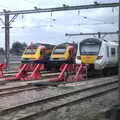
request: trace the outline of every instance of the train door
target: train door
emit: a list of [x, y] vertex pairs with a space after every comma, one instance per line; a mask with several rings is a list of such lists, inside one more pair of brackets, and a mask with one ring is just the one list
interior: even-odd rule
[[40, 51], [41, 60], [42, 59], [46, 58], [45, 57], [45, 48], [42, 48]]
[[110, 47], [110, 55], [109, 62], [110, 60], [109, 64], [110, 62], [109, 66], [113, 67], [114, 66], [116, 62], [114, 61], [116, 61], [117, 49], [116, 51], [115, 47]]
[[48, 60], [49, 60], [49, 59], [51, 55], [52, 50], [48, 48], [48, 49], [45, 50], [45, 59]]
[[69, 49], [69, 55], [71, 61], [72, 59], [72, 62], [75, 58], [75, 48], [73, 47], [71, 47], [70, 51]]
[[106, 59], [105, 65], [108, 66], [110, 62], [110, 52], [108, 44], [106, 47], [106, 57], [105, 61]]

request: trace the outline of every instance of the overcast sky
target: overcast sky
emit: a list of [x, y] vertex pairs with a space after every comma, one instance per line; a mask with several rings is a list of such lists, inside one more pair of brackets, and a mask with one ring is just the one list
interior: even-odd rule
[[[11, 25], [13, 27], [10, 31], [10, 42], [11, 44], [16, 41], [25, 42], [29, 45], [32, 41], [34, 43], [38, 42], [43, 43], [48, 43], [57, 44], [68, 41], [69, 42], [75, 41], [79, 41], [82, 39], [91, 36], [84, 36], [74, 37], [68, 38], [70, 37], [65, 37], [64, 33], [74, 33], [87, 32], [116, 31], [118, 30], [118, 8], [102, 8], [98, 9], [86, 10], [67, 11], [61, 12], [45, 13], [41, 13], [25, 15], [19, 15], [17, 18]], [[70, 5], [75, 5], [90, 4], [94, 2], [95, 0], [19, 0], [21, 1], [13, 0], [1, 0], [0, 3], [0, 11], [4, 11], [2, 9], [13, 10], [34, 9], [35, 6], [39, 8], [55, 7], [59, 7], [63, 5], [63, 4]], [[4, 47], [4, 29], [0, 28], [0, 47]], [[118, 0], [97, 0], [97, 1], [101, 3], [106, 2], [118, 2]], [[106, 39], [114, 40], [116, 41], [117, 40], [117, 36], [107, 36]], [[3, 25], [0, 20], [0, 27], [3, 27]], [[4, 20], [4, 16], [0, 16], [3, 20]]]

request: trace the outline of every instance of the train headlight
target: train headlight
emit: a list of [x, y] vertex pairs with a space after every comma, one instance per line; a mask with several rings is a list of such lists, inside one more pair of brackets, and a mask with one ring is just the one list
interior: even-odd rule
[[80, 60], [81, 58], [81, 56], [77, 56], [77, 59]]
[[97, 56], [97, 60], [98, 60], [102, 59], [103, 56]]

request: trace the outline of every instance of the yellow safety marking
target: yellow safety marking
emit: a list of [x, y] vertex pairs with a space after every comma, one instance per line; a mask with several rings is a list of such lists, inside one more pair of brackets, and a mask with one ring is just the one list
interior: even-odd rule
[[98, 56], [92, 55], [82, 55], [81, 58], [82, 63], [89, 64], [93, 64], [95, 61], [97, 57]]

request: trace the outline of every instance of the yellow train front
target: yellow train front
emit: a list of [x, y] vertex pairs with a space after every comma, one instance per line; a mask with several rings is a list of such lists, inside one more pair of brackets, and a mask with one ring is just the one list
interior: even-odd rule
[[75, 62], [75, 58], [76, 54], [77, 46], [76, 44], [68, 43], [62, 43], [64, 44], [60, 44], [55, 47], [54, 48], [51, 55], [50, 60], [52, 62], [53, 66], [55, 66], [58, 70], [60, 66], [60, 65], [64, 63], [71, 63]]
[[24, 63], [47, 63], [49, 60], [49, 58], [53, 49], [54, 45], [49, 44], [45, 44], [37, 43], [35, 44], [33, 44], [27, 47], [24, 52], [22, 56], [22, 58], [21, 62]]

